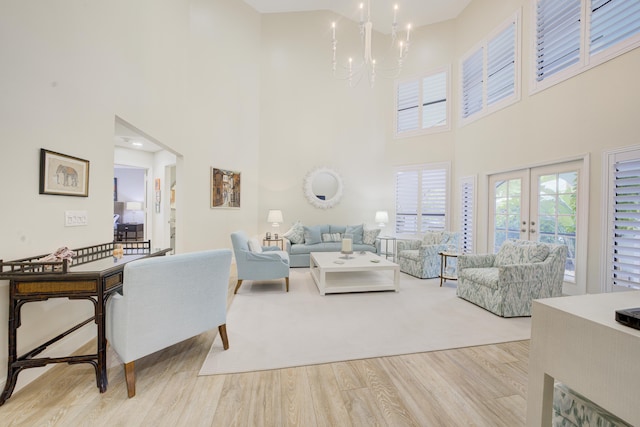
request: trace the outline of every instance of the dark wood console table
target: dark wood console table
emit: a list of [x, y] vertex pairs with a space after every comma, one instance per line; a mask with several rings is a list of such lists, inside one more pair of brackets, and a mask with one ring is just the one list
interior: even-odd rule
[[[117, 243], [111, 242], [73, 250], [77, 253], [71, 261], [55, 262], [38, 262], [44, 255], [7, 262], [0, 261], [0, 280], [10, 280], [8, 351], [8, 367], [6, 385], [0, 397], [0, 406], [11, 396], [16, 384], [18, 375], [24, 369], [43, 366], [53, 363], [89, 363], [95, 368], [97, 385], [101, 393], [105, 392], [108, 384], [106, 360], [105, 313], [106, 302], [110, 295], [122, 289], [124, 266], [129, 262], [143, 258], [164, 255], [172, 249], [152, 251], [150, 241]], [[67, 298], [71, 300], [87, 300], [93, 302], [95, 315], [22, 355], [17, 356], [17, 333], [21, 323], [21, 308], [25, 303], [48, 300], [50, 298]], [[81, 328], [92, 321], [97, 325], [97, 350], [94, 354], [60, 357], [35, 357], [49, 346]], [[122, 245], [124, 254], [121, 258], [113, 257], [114, 245]]]

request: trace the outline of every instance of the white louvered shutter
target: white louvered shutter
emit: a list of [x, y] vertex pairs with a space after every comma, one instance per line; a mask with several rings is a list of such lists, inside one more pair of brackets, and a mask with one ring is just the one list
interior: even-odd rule
[[483, 107], [483, 62], [484, 50], [481, 48], [464, 60], [462, 66], [462, 117], [466, 118], [477, 112], [481, 111]]
[[422, 218], [420, 230], [422, 232], [429, 230], [445, 230], [446, 222], [447, 193], [446, 189], [447, 171], [444, 169], [427, 169], [422, 171], [421, 190], [422, 194], [421, 203], [421, 208]]
[[590, 35], [589, 39], [590, 43], [590, 55], [594, 55], [640, 33], [640, 1], [634, 0], [592, 0], [590, 10], [591, 16]]
[[418, 231], [418, 204], [419, 196], [418, 187], [419, 177], [417, 169], [410, 171], [398, 171], [396, 174], [396, 228], [395, 230], [397, 234], [416, 234]]
[[618, 162], [615, 164], [614, 193], [613, 242], [612, 255], [612, 276], [614, 285], [630, 288], [640, 289], [640, 160]]
[[422, 102], [423, 106], [422, 111], [422, 128], [425, 129], [438, 126], [443, 126], [447, 124], [447, 73], [442, 72], [424, 78], [422, 82], [423, 90]]
[[474, 214], [475, 192], [475, 183], [473, 178], [468, 178], [461, 181], [461, 201], [460, 224], [460, 249], [462, 253], [473, 253], [474, 233]]
[[490, 106], [507, 97], [512, 96], [515, 92], [515, 59], [516, 47], [515, 43], [516, 39], [516, 23], [512, 22], [509, 26], [488, 42], [487, 51], [487, 105]]
[[405, 82], [398, 85], [397, 102], [397, 134], [419, 129], [420, 122], [419, 107], [420, 101], [419, 80], [415, 80], [413, 81]]

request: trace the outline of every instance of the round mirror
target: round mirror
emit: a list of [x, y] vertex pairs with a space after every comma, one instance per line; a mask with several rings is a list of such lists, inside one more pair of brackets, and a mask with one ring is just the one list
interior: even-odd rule
[[339, 174], [331, 169], [325, 168], [319, 168], [310, 172], [306, 177], [304, 183], [304, 192], [307, 199], [311, 204], [318, 208], [325, 209], [335, 206], [341, 200], [343, 189], [343, 185]]

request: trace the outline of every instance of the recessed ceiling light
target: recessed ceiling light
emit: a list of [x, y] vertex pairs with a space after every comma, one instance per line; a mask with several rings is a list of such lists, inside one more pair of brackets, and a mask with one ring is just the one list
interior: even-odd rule
[[143, 145], [143, 143], [137, 141], [133, 141], [132, 144], [134, 146], [138, 147], [142, 147]]

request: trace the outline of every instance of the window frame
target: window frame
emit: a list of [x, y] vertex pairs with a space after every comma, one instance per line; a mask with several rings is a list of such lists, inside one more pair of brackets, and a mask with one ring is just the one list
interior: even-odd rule
[[[430, 163], [397, 167], [394, 172], [394, 201], [395, 205], [394, 210], [395, 215], [394, 224], [394, 231], [397, 237], [413, 237], [422, 235], [427, 231], [432, 229], [421, 229], [422, 221], [418, 221], [418, 226], [415, 233], [403, 232], [398, 232], [398, 220], [402, 215], [398, 213], [398, 196], [397, 191], [398, 173], [405, 171], [418, 171], [419, 178], [425, 170], [445, 170], [445, 183], [444, 187], [445, 195], [444, 221], [443, 230], [449, 230], [451, 222], [451, 192], [450, 188], [451, 184], [451, 166], [450, 162], [439, 162], [435, 163]], [[423, 201], [418, 192], [417, 209], [417, 217], [422, 219], [422, 207]], [[421, 181], [421, 177], [418, 180], [418, 190], [422, 189]]]
[[[399, 139], [423, 135], [450, 131], [452, 119], [451, 112], [452, 97], [451, 92], [451, 65], [446, 65], [431, 70], [418, 76], [409, 77], [404, 79], [396, 79], [394, 86], [394, 103], [393, 120], [394, 138]], [[423, 93], [423, 83], [425, 79], [444, 72], [446, 79], [446, 106], [445, 110], [446, 114], [446, 124], [437, 126], [432, 126], [427, 128], [423, 128], [422, 114], [424, 105], [422, 101]], [[401, 84], [404, 84], [416, 81], [418, 84], [418, 95], [419, 99], [418, 106], [418, 117], [419, 125], [418, 129], [402, 132], [398, 132], [398, 89]]]
[[[458, 116], [459, 126], [461, 127], [494, 113], [520, 101], [521, 95], [522, 41], [521, 10], [519, 9], [500, 24], [485, 37], [462, 56], [459, 61], [459, 81], [458, 85], [459, 91], [459, 108], [460, 112]], [[501, 33], [507, 29], [510, 25], [514, 25], [514, 91], [512, 95], [502, 98], [493, 104], [488, 105], [488, 49], [489, 43], [496, 39]], [[483, 51], [482, 76], [482, 108], [467, 117], [463, 117], [464, 94], [463, 85], [464, 77], [463, 68], [464, 62], [482, 49]]]
[[581, 9], [580, 18], [581, 22], [580, 35], [580, 49], [578, 62], [549, 76], [541, 81], [537, 81], [537, 44], [538, 42], [536, 28], [537, 28], [537, 6], [540, 0], [532, 0], [531, 3], [531, 58], [529, 94], [533, 95], [546, 89], [580, 74], [636, 48], [640, 46], [640, 33], [623, 40], [599, 52], [592, 56], [590, 53], [590, 43], [591, 13], [587, 13], [591, 8], [592, 0], [581, 0]]

